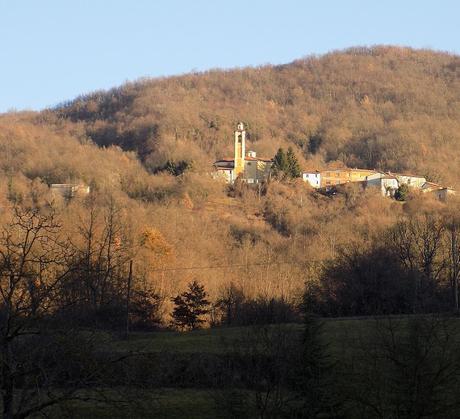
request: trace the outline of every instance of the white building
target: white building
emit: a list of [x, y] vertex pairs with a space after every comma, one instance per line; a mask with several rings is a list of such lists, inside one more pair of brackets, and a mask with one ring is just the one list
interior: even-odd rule
[[366, 177], [366, 187], [374, 187], [378, 188], [382, 196], [388, 196], [393, 197], [396, 191], [399, 187], [399, 182], [396, 176], [390, 174], [384, 173], [376, 173]]
[[309, 172], [303, 172], [302, 174], [302, 178], [304, 182], [309, 183], [312, 187], [316, 189], [321, 187], [321, 173], [318, 171], [311, 171]]
[[451, 188], [447, 187], [431, 182], [426, 182], [422, 187], [422, 189], [421, 189], [423, 193], [430, 193], [436, 196], [436, 198], [442, 201], [448, 200], [447, 199], [450, 194], [451, 195], [455, 195], [455, 190]]
[[404, 184], [411, 188], [416, 188], [421, 189], [426, 182], [427, 182], [425, 177], [423, 176], [409, 174], [405, 174], [393, 173], [389, 172], [388, 175], [396, 177], [400, 185]]
[[82, 184], [50, 184], [51, 193], [59, 195], [66, 199], [70, 199], [76, 196], [84, 196], [90, 194], [90, 187], [86, 185]]

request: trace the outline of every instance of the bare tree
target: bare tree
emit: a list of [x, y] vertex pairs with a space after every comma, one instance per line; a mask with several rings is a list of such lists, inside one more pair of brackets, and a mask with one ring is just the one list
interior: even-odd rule
[[440, 218], [429, 214], [422, 215], [424, 216], [400, 220], [390, 232], [390, 245], [394, 250], [396, 255], [408, 271], [413, 274], [415, 278], [414, 285], [414, 305], [413, 310], [416, 311], [423, 309], [427, 302], [425, 297], [440, 279], [442, 273], [445, 267], [443, 259], [441, 255], [444, 226]]
[[5, 418], [24, 417], [24, 412], [41, 410], [46, 402], [36, 404], [32, 407], [27, 403], [19, 404], [15, 403], [19, 383], [24, 381], [29, 372], [22, 367], [16, 352], [17, 348], [31, 336], [40, 334], [39, 321], [56, 308], [55, 296], [60, 285], [69, 275], [69, 246], [58, 234], [60, 226], [52, 209], [48, 210], [45, 214], [36, 209], [22, 209], [15, 207], [10, 222], [3, 228], [0, 238], [0, 294], [1, 298], [0, 311], [1, 390], [3, 405], [3, 414]]
[[447, 258], [448, 274], [453, 296], [453, 306], [455, 311], [459, 311], [459, 291], [460, 269], [460, 216], [454, 211], [447, 214], [445, 218], [445, 233], [447, 248]]
[[0, 236], [0, 392], [2, 400], [3, 418], [20, 419], [46, 412], [50, 407], [71, 400], [99, 400], [97, 389], [83, 395], [79, 390], [103, 384], [105, 371], [127, 356], [97, 356], [97, 346], [100, 342], [97, 333], [82, 332], [68, 319], [62, 320], [61, 313], [67, 305], [76, 303], [72, 299], [62, 300], [62, 289], [66, 288], [75, 273], [75, 251], [63, 231], [55, 211], [51, 208], [23, 208], [15, 207], [8, 223], [3, 226]]
[[458, 328], [455, 319], [435, 315], [431, 316], [416, 316], [408, 318], [377, 318], [371, 332], [367, 331], [357, 342], [351, 344], [354, 349], [354, 356], [345, 364], [346, 378], [342, 387], [350, 402], [351, 417], [382, 418], [449, 418], [458, 417], [459, 395], [460, 358], [458, 354]]
[[108, 308], [122, 304], [125, 295], [127, 272], [131, 255], [128, 249], [131, 243], [126, 238], [122, 217], [122, 208], [113, 197], [109, 197], [106, 202], [98, 202], [95, 197], [90, 195], [85, 203], [83, 210], [78, 220], [76, 233], [72, 240], [72, 246], [75, 256], [73, 261], [74, 267], [73, 280], [68, 282], [63, 298], [68, 298], [78, 301], [79, 309], [91, 316], [102, 313]]

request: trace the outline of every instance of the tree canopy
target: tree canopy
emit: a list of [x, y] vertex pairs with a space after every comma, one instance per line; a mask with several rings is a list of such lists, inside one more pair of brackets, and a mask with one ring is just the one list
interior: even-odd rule
[[274, 177], [285, 178], [296, 178], [301, 177], [301, 168], [296, 156], [292, 147], [289, 147], [286, 154], [282, 148], [279, 148], [275, 156], [274, 156], [272, 169]]

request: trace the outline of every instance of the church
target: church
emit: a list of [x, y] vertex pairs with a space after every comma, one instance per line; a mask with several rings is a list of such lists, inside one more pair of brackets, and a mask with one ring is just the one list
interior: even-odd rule
[[234, 158], [225, 158], [218, 160], [214, 163], [215, 173], [217, 178], [223, 178], [227, 183], [232, 183], [238, 178], [249, 184], [260, 183], [265, 182], [270, 175], [271, 167], [273, 163], [272, 159], [257, 157], [256, 151], [248, 151], [246, 154], [246, 133], [244, 124], [239, 122], [234, 133]]

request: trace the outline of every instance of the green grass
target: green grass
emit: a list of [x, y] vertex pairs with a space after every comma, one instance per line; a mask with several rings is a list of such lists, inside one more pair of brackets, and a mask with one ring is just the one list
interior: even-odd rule
[[[163, 331], [144, 333], [132, 333], [128, 340], [111, 337], [106, 334], [101, 334], [101, 341], [104, 348], [117, 353], [155, 353], [154, 359], [161, 359], [163, 353], [177, 353], [182, 361], [188, 359], [189, 354], [201, 354], [210, 362], [232, 349], [232, 341], [245, 341], [259, 329], [288, 331], [294, 337], [300, 337], [303, 329], [302, 324], [284, 324], [284, 325], [218, 328], [199, 330], [183, 333], [168, 331]], [[95, 402], [90, 404], [74, 403], [69, 408], [74, 418], [146, 418], [150, 417], [163, 418], [205, 419], [210, 418], [220, 419], [225, 417], [216, 407], [216, 402], [219, 398], [219, 391], [214, 389], [192, 388], [165, 388], [161, 389], [134, 389], [135, 395], [142, 403], [133, 403], [116, 407]], [[355, 367], [362, 357], [366, 355], [366, 341], [375, 334], [377, 328], [386, 326], [389, 319], [381, 318], [379, 322], [372, 318], [355, 318], [351, 319], [324, 319], [323, 324], [323, 336], [329, 347], [330, 353], [336, 361], [354, 362]], [[409, 323], [410, 316], [401, 316], [390, 319], [398, 326], [399, 333], [405, 334]], [[459, 331], [460, 319], [454, 317], [447, 322]], [[452, 337], [460, 342], [460, 335]], [[50, 416], [57, 417], [67, 416], [58, 414]], [[196, 359], [195, 355], [190, 355], [192, 359]], [[149, 368], [146, 363], [142, 368]], [[165, 383], [161, 385], [172, 385]], [[199, 362], [195, 367], [200, 366]]]
[[[254, 328], [259, 328], [264, 326], [239, 327], [217, 328], [197, 330], [188, 332], [176, 332], [166, 331], [139, 333], [132, 333], [128, 340], [120, 339], [113, 339], [107, 343], [112, 351], [121, 352], [127, 352], [131, 351], [142, 352], [166, 352], [189, 353], [222, 353], [225, 349], [232, 341], [244, 338], [253, 332]], [[281, 327], [300, 332], [301, 330], [301, 325], [295, 324], [281, 325]]]
[[[259, 329], [266, 326], [248, 326], [244, 327], [224, 327], [198, 330], [187, 332], [160, 331], [156, 332], [136, 332], [131, 334], [128, 340], [113, 338], [106, 342], [111, 351], [122, 352], [148, 352], [207, 353], [223, 353], [232, 341], [245, 338], [253, 333], [255, 329]], [[340, 349], [341, 343], [370, 333], [375, 326], [375, 319], [329, 319], [324, 321], [324, 338], [330, 342], [335, 349]], [[286, 324], [279, 326], [267, 326], [271, 328], [281, 327], [299, 335], [302, 331], [302, 324]]]
[[[93, 402], [89, 403], [76, 401], [70, 402], [63, 406], [50, 409], [46, 413], [51, 417], [71, 417], [76, 419], [85, 418], [98, 419], [147, 418], [176, 419], [219, 419], [224, 418], [216, 408], [215, 399], [215, 391], [211, 389], [177, 389], [169, 388], [150, 390], [137, 390], [134, 395], [132, 390], [118, 388], [104, 391], [105, 395], [110, 399], [118, 401], [135, 398], [130, 403], [110, 402]], [[88, 391], [86, 395], [92, 396]]]

